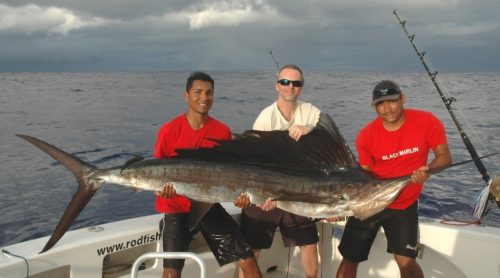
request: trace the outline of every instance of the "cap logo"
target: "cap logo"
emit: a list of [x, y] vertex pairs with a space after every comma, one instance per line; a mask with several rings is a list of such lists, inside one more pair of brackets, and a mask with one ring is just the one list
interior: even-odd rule
[[374, 97], [375, 99], [378, 98], [389, 95], [396, 95], [401, 93], [402, 92], [398, 89], [394, 88], [390, 88], [386, 89], [376, 90], [374, 92]]

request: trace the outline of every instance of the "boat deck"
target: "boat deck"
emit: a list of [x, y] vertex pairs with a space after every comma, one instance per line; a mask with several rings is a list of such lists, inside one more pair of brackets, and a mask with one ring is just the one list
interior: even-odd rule
[[[144, 253], [161, 251], [161, 243], [157, 226], [162, 215], [151, 215], [68, 232], [52, 249], [42, 254], [38, 253], [47, 241], [48, 237], [37, 239], [8, 246], [2, 248], [27, 260], [29, 267], [29, 277], [37, 278], [70, 277], [104, 277], [108, 278], [129, 277], [133, 262]], [[500, 228], [473, 225], [467, 226], [457, 226], [445, 225], [434, 219], [421, 219], [420, 230], [422, 247], [418, 259], [426, 277], [447, 278], [481, 277], [486, 278], [500, 277], [500, 262], [498, 254], [500, 247]], [[263, 251], [258, 263], [265, 277], [303, 277], [298, 248], [284, 248], [280, 234], [276, 233], [272, 248]], [[337, 247], [343, 233], [344, 223], [317, 223], [321, 242], [319, 246], [320, 264], [318, 276], [325, 277], [333, 277], [341, 260]], [[382, 230], [374, 242], [369, 261], [360, 265], [357, 277], [399, 277], [399, 271], [391, 255], [386, 252], [386, 241]], [[200, 234], [196, 234], [189, 250], [200, 256], [205, 263], [208, 277], [235, 278], [237, 269], [236, 263], [219, 267]], [[0, 277], [27, 277], [27, 267], [24, 260], [4, 253], [0, 253]], [[162, 270], [161, 259], [145, 261], [137, 277], [159, 277]], [[193, 261], [187, 260], [183, 273], [183, 277], [200, 277], [200, 267]], [[239, 210], [228, 208], [235, 218], [239, 218]]]

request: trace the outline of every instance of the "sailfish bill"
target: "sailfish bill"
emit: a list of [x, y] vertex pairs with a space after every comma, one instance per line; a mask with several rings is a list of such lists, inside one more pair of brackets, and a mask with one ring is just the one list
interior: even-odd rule
[[278, 207], [290, 212], [312, 218], [323, 218], [337, 216], [354, 216], [364, 220], [387, 207], [410, 181], [410, 177], [388, 180], [377, 180], [369, 173], [360, 168], [346, 142], [329, 116], [323, 113], [315, 129], [297, 142], [290, 138], [286, 131], [249, 131], [235, 136], [233, 141], [217, 141], [217, 147], [192, 150], [177, 150], [178, 156], [168, 159], [150, 159], [131, 162], [114, 167], [99, 169], [60, 149], [34, 137], [23, 135], [17, 135], [44, 151], [66, 167], [74, 174], [79, 185], [77, 190], [42, 252], [46, 251], [53, 247], [64, 234], [95, 193], [103, 183], [110, 183], [141, 190], [160, 191], [166, 182], [172, 183], [178, 193], [200, 202], [211, 203], [233, 201], [242, 193], [247, 193], [253, 203], [260, 204], [270, 197], [277, 202]]

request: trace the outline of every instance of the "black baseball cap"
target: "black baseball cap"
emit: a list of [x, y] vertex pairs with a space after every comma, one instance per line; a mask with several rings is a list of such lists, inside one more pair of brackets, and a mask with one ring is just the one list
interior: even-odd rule
[[387, 100], [396, 100], [400, 98], [401, 96], [401, 90], [399, 86], [395, 81], [389, 80], [383, 80], [376, 84], [376, 85], [373, 90], [372, 95], [372, 106], [380, 102]]

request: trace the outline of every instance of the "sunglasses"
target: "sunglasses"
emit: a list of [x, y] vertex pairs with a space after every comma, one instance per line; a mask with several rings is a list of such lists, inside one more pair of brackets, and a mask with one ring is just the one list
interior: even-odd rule
[[376, 89], [373, 93], [374, 98], [378, 98], [389, 95], [396, 95], [401, 93], [401, 91], [400, 89], [390, 88], [389, 89], [377, 90]]
[[303, 85], [302, 81], [298, 80], [294, 80], [294, 81], [286, 79], [281, 79], [276, 82], [283, 86], [287, 86], [291, 84], [292, 84], [292, 87], [299, 87], [299, 88], [303, 86]]

